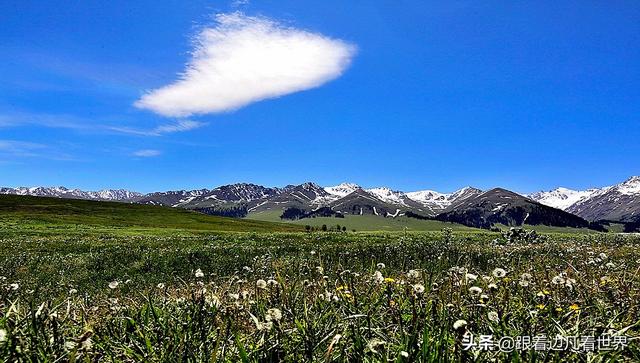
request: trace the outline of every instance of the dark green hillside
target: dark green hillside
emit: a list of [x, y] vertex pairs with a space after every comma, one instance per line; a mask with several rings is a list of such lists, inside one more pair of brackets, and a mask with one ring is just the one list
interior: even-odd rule
[[301, 231], [301, 227], [286, 224], [211, 216], [182, 209], [145, 205], [122, 203], [24, 196], [6, 195], [0, 195], [0, 233], [18, 229], [23, 230], [29, 229], [51, 231], [77, 229], [82, 230], [102, 228], [128, 230], [151, 229], [160, 232], [172, 230], [199, 231], [245, 231], [258, 232], [281, 231]]

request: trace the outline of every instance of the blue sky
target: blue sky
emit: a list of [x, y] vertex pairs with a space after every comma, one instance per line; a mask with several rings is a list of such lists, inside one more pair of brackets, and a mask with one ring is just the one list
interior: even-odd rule
[[[277, 186], [311, 180], [327, 186], [350, 180], [367, 187], [383, 185], [402, 190], [433, 189], [446, 192], [468, 185], [484, 188], [500, 186], [525, 193], [562, 186], [579, 189], [616, 183], [640, 172], [640, 8], [635, 2], [555, 1], [518, 2], [434, 1], [318, 2], [280, 1], [72, 1], [63, 5], [38, 0], [0, 3], [0, 186], [62, 185], [86, 189], [125, 188], [141, 191], [210, 187], [241, 181]], [[251, 53], [254, 45], [265, 45], [265, 53]], [[271, 42], [285, 46], [285, 51], [269, 48]]]

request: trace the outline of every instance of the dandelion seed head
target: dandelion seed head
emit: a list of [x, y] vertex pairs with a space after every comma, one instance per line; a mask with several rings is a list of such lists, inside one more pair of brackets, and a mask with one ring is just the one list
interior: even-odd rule
[[271, 308], [267, 310], [267, 312], [265, 318], [266, 321], [278, 321], [282, 319], [282, 313], [280, 309], [276, 308]]
[[466, 320], [461, 319], [456, 321], [455, 321], [453, 325], [454, 330], [458, 331], [459, 330], [464, 329], [467, 325], [468, 324]]
[[425, 287], [421, 284], [416, 284], [412, 286], [415, 293], [417, 294], [421, 294], [425, 292]]
[[204, 274], [201, 269], [197, 269], [195, 273], [195, 277], [197, 278], [201, 278], [204, 277]]
[[497, 278], [503, 278], [505, 275], [506, 277], [506, 272], [504, 269], [500, 268], [495, 268], [492, 273], [493, 276]]
[[420, 278], [420, 272], [416, 270], [409, 270], [407, 274], [407, 277], [414, 279], [416, 279]]
[[262, 279], [260, 279], [256, 281], [256, 287], [260, 289], [266, 289], [267, 287], [267, 282], [264, 280]]
[[469, 292], [473, 295], [480, 295], [482, 293], [482, 289], [481, 288], [476, 286], [473, 286], [469, 288]]
[[489, 320], [496, 323], [499, 322], [499, 317], [497, 312], [493, 311], [492, 311], [487, 314]]

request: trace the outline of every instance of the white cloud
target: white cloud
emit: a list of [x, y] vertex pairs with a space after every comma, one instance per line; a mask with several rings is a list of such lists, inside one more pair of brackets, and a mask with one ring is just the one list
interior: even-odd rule
[[160, 125], [152, 129], [140, 129], [121, 126], [109, 126], [108, 129], [116, 132], [135, 135], [146, 136], [160, 136], [164, 134], [189, 131], [205, 126], [208, 123], [188, 120], [180, 120], [175, 123]]
[[196, 121], [186, 120], [181, 120], [173, 124], [161, 125], [152, 130], [153, 133], [158, 134], [162, 134], [188, 131], [202, 127], [206, 125], [206, 123]]
[[138, 157], [154, 157], [158, 156], [162, 154], [161, 151], [157, 150], [149, 149], [144, 149], [142, 150], [134, 151], [132, 155]]
[[136, 102], [135, 106], [153, 111], [164, 116], [183, 117], [195, 114], [217, 113], [236, 109], [251, 103], [317, 87], [340, 76], [349, 65], [356, 50], [355, 46], [338, 39], [333, 39], [323, 35], [285, 26], [269, 19], [258, 17], [249, 17], [237, 12], [230, 14], [220, 14], [216, 16], [216, 26], [202, 30], [196, 37], [192, 58], [176, 82], [147, 93]]

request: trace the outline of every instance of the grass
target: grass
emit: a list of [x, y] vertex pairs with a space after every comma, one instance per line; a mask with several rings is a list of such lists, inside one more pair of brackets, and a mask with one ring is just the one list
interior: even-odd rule
[[[176, 229], [165, 228], [166, 233], [135, 233], [136, 224], [121, 223], [109, 230], [109, 211], [101, 222], [86, 223], [87, 219], [62, 210], [60, 224], [68, 226], [70, 215], [83, 221], [75, 232], [62, 228], [34, 234], [32, 225], [12, 224], [10, 233], [0, 233], [0, 361], [214, 362], [322, 361], [337, 362], [545, 361], [635, 362], [640, 360], [640, 236], [609, 234], [556, 233], [540, 235], [515, 231], [502, 234], [480, 231], [394, 232], [213, 232], [202, 229], [181, 227], [192, 222], [166, 221]], [[601, 337], [606, 334], [630, 337], [625, 349], [587, 353], [567, 350], [539, 352], [531, 350], [509, 352], [463, 350], [463, 339], [471, 335], [491, 334], [495, 337], [577, 335]], [[2, 210], [3, 219], [35, 218], [22, 206], [14, 213]], [[147, 227], [163, 229], [146, 219]], [[48, 220], [46, 226], [56, 226], [56, 220]]]
[[143, 233], [155, 234], [196, 233], [219, 231], [272, 232], [277, 231], [292, 231], [301, 230], [300, 227], [284, 224], [210, 216], [185, 210], [156, 206], [111, 202], [102, 202], [66, 199], [7, 195], [0, 195], [0, 233], [24, 233], [28, 231], [35, 233], [96, 233], [105, 232], [135, 235]]
[[294, 221], [289, 221], [280, 219], [281, 212], [275, 211], [266, 211], [250, 214], [246, 219], [276, 222], [283, 222], [302, 226], [309, 225], [315, 227], [320, 227], [324, 224], [331, 228], [337, 225], [344, 226], [349, 230], [364, 231], [403, 231], [405, 228], [410, 231], [439, 231], [445, 228], [450, 228], [457, 231], [472, 231], [477, 229], [453, 223], [429, 220], [420, 220], [412, 218], [403, 217], [391, 218], [385, 218], [373, 215], [345, 215], [345, 218], [325, 217], [308, 218]]

